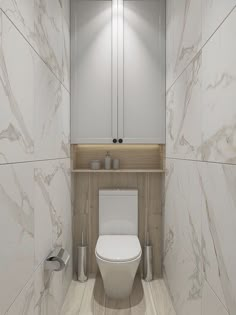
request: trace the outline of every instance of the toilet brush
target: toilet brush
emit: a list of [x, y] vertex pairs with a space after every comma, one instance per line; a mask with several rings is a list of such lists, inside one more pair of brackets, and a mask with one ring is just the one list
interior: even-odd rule
[[149, 193], [149, 177], [147, 173], [146, 178], [146, 199], [145, 218], [145, 241], [144, 248], [143, 267], [143, 276], [144, 280], [148, 282], [153, 280], [153, 263], [152, 265], [153, 255], [152, 246], [150, 242], [150, 235], [148, 225], [148, 214], [149, 204], [148, 202], [149, 198], [148, 199]]
[[[87, 273], [87, 258], [88, 250], [87, 241], [87, 237], [84, 237], [84, 231], [82, 231], [81, 234], [81, 241], [79, 246], [78, 247], [78, 281], [82, 282], [86, 282], [88, 278]], [[87, 224], [84, 224], [85, 223], [87, 223], [87, 220], [86, 211], [83, 217], [83, 221], [83, 225], [81, 226], [85, 227], [85, 235], [87, 234], [86, 231]]]
[[144, 263], [143, 274], [144, 280], [148, 282], [153, 280], [153, 267], [152, 263], [153, 257], [152, 246], [150, 242], [149, 232], [147, 230], [146, 237], [144, 248]]
[[84, 234], [82, 231], [81, 244], [82, 245], [78, 246], [78, 281], [83, 282], [87, 281], [88, 278], [87, 273], [87, 245], [84, 245]]

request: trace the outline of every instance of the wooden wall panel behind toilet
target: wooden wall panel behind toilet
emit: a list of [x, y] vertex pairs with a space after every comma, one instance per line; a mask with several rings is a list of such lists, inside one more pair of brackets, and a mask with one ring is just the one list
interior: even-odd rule
[[[133, 173], [81, 173], [76, 175], [75, 188], [75, 202], [74, 225], [74, 232], [75, 244], [76, 248], [80, 244], [82, 232], [86, 235], [89, 249], [88, 265], [89, 273], [96, 273], [98, 269], [95, 256], [95, 247], [99, 233], [98, 229], [99, 203], [99, 189], [138, 189], [139, 219], [139, 237], [141, 245], [144, 246], [145, 234], [146, 210], [148, 208], [147, 224], [151, 242], [153, 246], [153, 264], [155, 277], [161, 277], [161, 235], [162, 217], [161, 202], [162, 180], [163, 176], [161, 174]], [[77, 262], [75, 254], [75, 271]], [[140, 265], [140, 271], [142, 271], [142, 262]]]

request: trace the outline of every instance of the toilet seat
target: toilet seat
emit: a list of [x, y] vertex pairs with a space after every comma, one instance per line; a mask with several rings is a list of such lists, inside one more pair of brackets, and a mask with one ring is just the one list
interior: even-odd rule
[[101, 259], [111, 262], [128, 262], [140, 257], [142, 252], [139, 240], [137, 236], [133, 235], [101, 235], [98, 239], [96, 247], [96, 255]]

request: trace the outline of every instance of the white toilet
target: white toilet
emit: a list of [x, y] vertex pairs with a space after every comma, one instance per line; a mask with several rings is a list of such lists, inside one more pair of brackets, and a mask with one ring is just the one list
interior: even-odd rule
[[96, 246], [95, 253], [98, 265], [102, 276], [105, 292], [108, 297], [116, 299], [122, 299], [128, 297], [131, 293], [134, 280], [141, 259], [142, 251], [138, 237], [138, 190], [99, 190], [99, 237]]

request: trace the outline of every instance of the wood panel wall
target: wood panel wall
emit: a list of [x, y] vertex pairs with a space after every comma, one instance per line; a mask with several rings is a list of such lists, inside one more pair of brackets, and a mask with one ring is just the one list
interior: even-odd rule
[[[88, 246], [89, 251], [88, 258], [88, 266], [89, 273], [96, 273], [98, 269], [95, 256], [95, 248], [98, 237], [98, 218], [99, 212], [98, 205], [99, 189], [138, 189], [139, 219], [139, 237], [141, 245], [144, 245], [145, 239], [149, 238], [153, 246], [153, 265], [155, 278], [161, 277], [161, 264], [162, 230], [162, 182], [164, 177], [162, 174], [136, 173], [79, 173], [74, 176], [74, 203], [74, 245], [75, 243], [74, 258], [75, 270], [77, 270], [77, 246], [82, 242], [82, 231]], [[140, 267], [141, 274], [143, 265], [141, 262]]]

